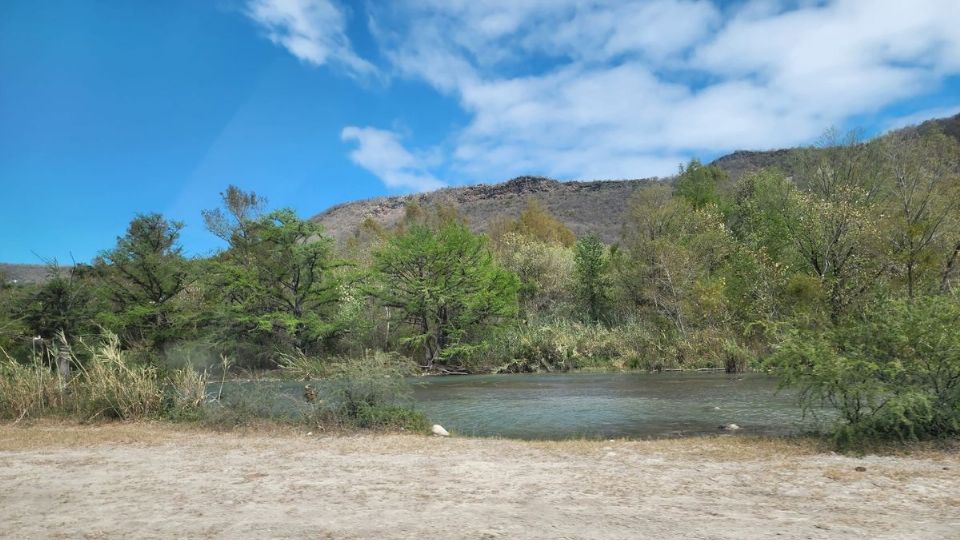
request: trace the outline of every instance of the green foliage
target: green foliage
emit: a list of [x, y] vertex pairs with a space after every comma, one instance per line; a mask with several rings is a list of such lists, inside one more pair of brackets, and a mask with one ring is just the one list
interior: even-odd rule
[[344, 264], [334, 258], [331, 239], [323, 235], [322, 227], [313, 222], [299, 219], [292, 210], [279, 210], [254, 219], [246, 218], [243, 212], [237, 210], [239, 221], [229, 235], [230, 248], [208, 263], [206, 270], [208, 289], [215, 307], [213, 317], [219, 330], [215, 339], [233, 354], [245, 359], [247, 365], [273, 364], [278, 353], [300, 349], [311, 354], [322, 350], [326, 342], [341, 330], [336, 321], [336, 307], [340, 294], [341, 279], [336, 272]]
[[507, 233], [501, 237], [496, 245], [498, 257], [505, 268], [517, 275], [520, 281], [519, 298], [520, 305], [525, 318], [530, 319], [542, 316], [568, 316], [572, 313], [575, 294], [575, 277], [574, 249], [560, 245], [541, 242], [516, 233]]
[[726, 191], [729, 187], [729, 177], [723, 169], [713, 165], [703, 165], [695, 159], [689, 162], [685, 167], [681, 167], [680, 174], [675, 185], [675, 194], [685, 200], [696, 210], [711, 205], [726, 209], [728, 197]]
[[139, 215], [131, 222], [125, 235], [118, 238], [115, 248], [100, 254], [95, 266], [113, 309], [100, 317], [107, 327], [115, 330], [126, 343], [143, 345], [158, 351], [181, 335], [178, 320], [180, 313], [178, 298], [188, 285], [191, 278], [187, 261], [178, 242], [183, 223], [169, 221], [158, 214]]
[[608, 274], [609, 264], [606, 248], [596, 236], [589, 236], [577, 241], [574, 258], [575, 266], [577, 295], [584, 310], [587, 320], [591, 322], [598, 322], [604, 320], [607, 314], [611, 282]]
[[686, 340], [697, 328], [706, 326], [721, 327], [730, 324], [726, 277], [731, 257], [737, 250], [734, 240], [715, 206], [708, 206], [695, 211], [685, 200], [673, 198], [667, 186], [655, 185], [638, 191], [632, 204], [631, 212], [624, 227], [623, 242], [614, 261], [623, 309], [630, 313], [639, 312], [663, 325], [665, 330]]
[[516, 315], [518, 282], [516, 276], [502, 268], [494, 259], [483, 237], [473, 234], [463, 223], [447, 221], [436, 226], [415, 223], [390, 239], [375, 255], [374, 272], [375, 285], [372, 292], [382, 305], [395, 311], [400, 321], [406, 324], [404, 343], [422, 352], [425, 367], [433, 367], [435, 361], [445, 362], [457, 356], [468, 353], [485, 330], [498, 325]]
[[907, 300], [888, 300], [871, 307], [860, 320], [850, 321], [826, 331], [793, 330], [789, 333], [765, 365], [781, 376], [784, 384], [801, 388], [805, 408], [815, 409], [825, 404], [839, 411], [842, 422], [836, 430], [837, 442], [845, 446], [875, 439], [907, 440], [960, 434], [960, 327], [960, 298], [939, 296], [918, 298], [913, 304]]
[[320, 423], [333, 421], [340, 425], [363, 428], [402, 428], [425, 432], [427, 425], [426, 418], [412, 407], [412, 393], [404, 378], [415, 372], [416, 366], [396, 354], [377, 352], [358, 359], [344, 359], [331, 366], [332, 375], [319, 383], [319, 395], [321, 399], [318, 405]]
[[34, 335], [30, 330], [25, 321], [25, 311], [24, 307], [30, 304], [29, 298], [37, 290], [32, 286], [15, 285], [7, 282], [0, 282], [0, 349], [12, 354], [26, 354], [25, 351], [29, 349]]
[[50, 279], [33, 289], [21, 311], [25, 323], [33, 335], [39, 336], [47, 340], [53, 340], [58, 333], [63, 333], [70, 338], [83, 336], [94, 330], [93, 324], [99, 311], [93, 291], [93, 283], [87, 267], [75, 266], [63, 271], [54, 263], [49, 270]]

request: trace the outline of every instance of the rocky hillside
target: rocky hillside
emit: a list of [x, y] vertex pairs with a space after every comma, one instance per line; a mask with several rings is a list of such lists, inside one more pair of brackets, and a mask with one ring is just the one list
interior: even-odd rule
[[45, 265], [21, 264], [14, 264], [0, 263], [0, 280], [16, 283], [35, 283], [45, 281], [49, 275], [49, 268]]
[[343, 240], [353, 233], [361, 222], [368, 217], [388, 226], [396, 223], [403, 217], [406, 204], [415, 203], [425, 206], [442, 205], [455, 207], [476, 230], [484, 230], [500, 215], [518, 216], [530, 198], [536, 198], [578, 235], [596, 234], [605, 241], [612, 242], [618, 238], [623, 215], [626, 210], [630, 196], [636, 188], [658, 179], [649, 179], [572, 182], [563, 182], [541, 177], [520, 177], [503, 183], [491, 185], [484, 184], [443, 189], [428, 193], [372, 199], [337, 205], [314, 217], [334, 237]]
[[[329, 234], [341, 240], [351, 236], [364, 219], [371, 218], [387, 226], [394, 224], [403, 217], [405, 204], [444, 205], [455, 207], [466, 218], [475, 230], [484, 231], [498, 215], [518, 216], [529, 198], [537, 198], [552, 212], [578, 235], [595, 234], [610, 244], [618, 239], [623, 216], [627, 209], [630, 196], [638, 187], [650, 182], [668, 181], [673, 179], [655, 179], [586, 181], [561, 182], [543, 177], [520, 177], [503, 183], [490, 185], [484, 184], [443, 189], [427, 193], [362, 200], [335, 206], [311, 218], [321, 223]], [[789, 173], [798, 150], [793, 149], [766, 151], [737, 151], [712, 161], [735, 178], [747, 172], [776, 166]], [[937, 129], [960, 140], [960, 114], [949, 118], [931, 120], [907, 129]]]

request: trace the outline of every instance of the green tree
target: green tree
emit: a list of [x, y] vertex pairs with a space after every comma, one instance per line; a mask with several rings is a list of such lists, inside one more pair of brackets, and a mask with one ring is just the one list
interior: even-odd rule
[[588, 320], [592, 322], [599, 322], [605, 319], [610, 299], [609, 261], [604, 244], [595, 236], [587, 236], [577, 242], [574, 255], [576, 278], [576, 283], [578, 296], [585, 309]]
[[729, 177], [723, 169], [713, 165], [703, 165], [697, 160], [693, 158], [685, 167], [681, 167], [679, 176], [675, 185], [675, 194], [689, 202], [696, 210], [712, 204], [725, 210], [727, 196], [726, 191], [729, 187]]
[[67, 269], [61, 269], [55, 262], [49, 265], [49, 279], [36, 287], [28, 297], [28, 302], [23, 308], [24, 319], [33, 335], [39, 336], [47, 340], [52, 340], [62, 333], [68, 341], [81, 336], [93, 330], [97, 307], [92, 285], [89, 267], [76, 265]]
[[518, 282], [516, 276], [502, 268], [494, 259], [483, 237], [472, 233], [464, 223], [447, 219], [433, 226], [423, 222], [410, 225], [391, 238], [375, 255], [374, 271], [377, 285], [373, 292], [383, 305], [395, 310], [401, 320], [409, 325], [410, 333], [403, 341], [420, 349], [423, 354], [425, 368], [432, 368], [437, 361], [445, 362], [460, 353], [468, 352], [481, 332], [508, 320], [516, 314]]
[[672, 196], [669, 185], [657, 184], [640, 189], [634, 196], [622, 234], [622, 241], [616, 260], [617, 274], [624, 300], [647, 315], [664, 319], [682, 339], [687, 339], [692, 329], [698, 326], [724, 324], [726, 316], [726, 307], [723, 302], [724, 292], [723, 273], [733, 248], [733, 240], [714, 204], [695, 211], [685, 199]]
[[108, 326], [115, 328], [127, 343], [141, 343], [158, 350], [179, 337], [178, 327], [180, 311], [177, 299], [192, 280], [188, 262], [183, 256], [179, 238], [183, 223], [168, 220], [159, 214], [140, 214], [132, 220], [124, 236], [118, 237], [116, 247], [100, 254], [95, 263], [95, 267], [104, 284], [107, 295], [113, 306], [112, 312], [104, 315]]
[[26, 349], [26, 339], [28, 330], [24, 321], [23, 306], [29, 302], [28, 298], [33, 292], [35, 288], [13, 283], [0, 269], [0, 347], [9, 354], [15, 355], [18, 349]]
[[823, 138], [818, 146], [804, 149], [800, 152], [795, 172], [799, 190], [792, 194], [788, 207], [789, 234], [807, 270], [816, 276], [827, 295], [831, 319], [835, 322], [852, 312], [867, 297], [867, 293], [878, 286], [887, 267], [882, 260], [879, 229], [880, 204], [883, 192], [876, 147], [860, 143], [854, 133], [842, 139], [831, 130]]
[[925, 291], [946, 290], [943, 270], [950, 266], [960, 246], [960, 231], [957, 226], [960, 205], [958, 201], [960, 182], [960, 145], [953, 139], [939, 133], [921, 134], [917, 129], [888, 134], [878, 142], [882, 163], [882, 172], [889, 195], [884, 208], [887, 218], [883, 232], [889, 241], [893, 271], [905, 285], [909, 299]]
[[520, 304], [526, 317], [531, 318], [543, 316], [569, 316], [573, 305], [575, 290], [575, 279], [574, 250], [559, 244], [541, 242], [519, 234], [511, 232], [502, 236], [497, 244], [498, 259], [504, 267], [517, 275], [521, 284], [519, 292]]
[[[331, 239], [323, 235], [322, 227], [316, 223], [298, 218], [292, 210], [284, 209], [253, 219], [240, 214], [230, 236], [230, 247], [211, 262], [209, 268], [210, 287], [214, 296], [215, 318], [219, 327], [218, 342], [230, 346], [246, 342], [261, 360], [274, 361], [277, 353], [297, 349], [310, 353], [321, 350], [327, 340], [340, 331], [334, 316], [341, 281], [335, 270], [344, 265], [333, 257]], [[231, 201], [225, 195], [225, 203], [229, 205]]]

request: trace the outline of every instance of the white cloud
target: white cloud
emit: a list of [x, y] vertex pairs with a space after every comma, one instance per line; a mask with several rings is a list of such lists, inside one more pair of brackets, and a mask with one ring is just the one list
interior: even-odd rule
[[512, 1], [427, 0], [395, 3], [391, 9], [374, 12], [374, 32], [400, 75], [421, 79], [458, 100], [471, 119], [457, 135], [451, 161], [452, 170], [477, 180], [491, 180], [522, 173], [540, 173], [563, 177], [628, 177], [671, 174], [685, 158], [743, 148], [771, 148], [809, 142], [826, 128], [933, 89], [947, 75], [960, 73], [960, 3], [955, 0], [846, 0], [798, 2], [755, 0], [724, 8], [712, 1], [658, 0], [647, 2], [548, 0]]
[[247, 15], [263, 27], [271, 41], [286, 48], [291, 54], [303, 61], [318, 66], [333, 63], [339, 64], [352, 75], [357, 76], [376, 74], [376, 68], [354, 52], [346, 32], [346, 13], [332, 0], [250, 0], [247, 6]]
[[[734, 4], [711, 0], [593, 0], [397, 0], [366, 5], [369, 27], [388, 65], [380, 66], [394, 75], [422, 81], [457, 101], [469, 120], [450, 134], [430, 134], [451, 143], [441, 168], [421, 162], [423, 155], [405, 151], [395, 133], [368, 128], [346, 128], [342, 136], [359, 144], [351, 159], [382, 177], [388, 186], [416, 189], [440, 185], [436, 171], [473, 181], [494, 181], [518, 174], [544, 174], [562, 178], [616, 178], [674, 174], [678, 162], [731, 150], [782, 147], [810, 142], [827, 128], [937, 90], [946, 77], [960, 74], [960, 0], [745, 0]], [[375, 68], [355, 56], [346, 37], [343, 11], [328, 1], [285, 0], [283, 10], [271, 9], [262, 17], [274, 40], [295, 51], [295, 43], [283, 39], [303, 35], [308, 43], [319, 43], [317, 58], [355, 58], [354, 73]], [[280, 5], [281, 0], [258, 0], [255, 4]]]
[[387, 187], [403, 190], [426, 191], [442, 187], [446, 185], [435, 177], [426, 169], [426, 165], [435, 159], [427, 154], [417, 155], [407, 150], [401, 143], [395, 132], [368, 127], [360, 127], [348, 126], [341, 131], [341, 140], [357, 143], [356, 148], [350, 152], [350, 160], [369, 171], [381, 179]]

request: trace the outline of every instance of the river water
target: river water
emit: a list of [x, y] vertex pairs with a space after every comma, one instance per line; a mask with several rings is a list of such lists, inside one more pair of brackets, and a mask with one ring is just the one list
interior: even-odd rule
[[603, 438], [625, 437], [638, 438], [673, 437], [719, 433], [718, 426], [734, 423], [741, 427], [737, 434], [789, 435], [818, 429], [819, 425], [813, 417], [804, 419], [794, 393], [777, 390], [777, 379], [759, 374], [683, 373], [646, 374], [618, 373], [614, 374], [539, 374], [434, 377], [416, 379], [413, 383], [416, 406], [431, 420], [458, 434], [530, 439]]
[[[788, 435], [817, 430], [822, 427], [816, 419], [803, 416], [794, 392], [778, 391], [776, 378], [760, 374], [684, 373], [629, 373], [595, 374], [573, 373], [422, 377], [410, 378], [414, 408], [423, 412], [431, 423], [439, 423], [454, 434], [529, 439], [609, 438], [649, 438], [678, 437], [720, 433], [719, 426], [733, 423], [743, 428], [732, 433], [740, 435]], [[303, 397], [303, 381], [273, 380], [269, 381], [229, 382], [224, 387], [224, 403], [243, 402], [245, 407], [262, 415], [298, 416], [308, 409]], [[211, 394], [217, 394], [219, 385], [211, 385]], [[315, 381], [314, 385], [323, 388], [323, 381]]]

